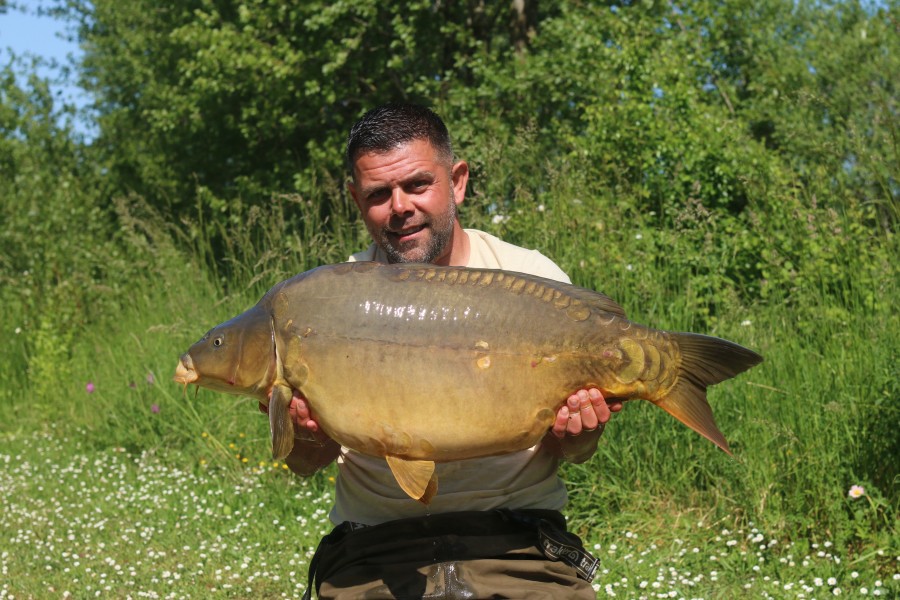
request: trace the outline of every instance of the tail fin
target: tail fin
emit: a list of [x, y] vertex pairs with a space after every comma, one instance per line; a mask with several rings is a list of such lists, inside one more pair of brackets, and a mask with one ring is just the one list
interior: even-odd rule
[[677, 382], [667, 395], [655, 403], [674, 417], [730, 454], [728, 444], [716, 425], [711, 409], [706, 398], [707, 387], [733, 377], [763, 361], [763, 357], [756, 353], [735, 343], [723, 339], [691, 333], [672, 333], [673, 338], [680, 348], [682, 358]]

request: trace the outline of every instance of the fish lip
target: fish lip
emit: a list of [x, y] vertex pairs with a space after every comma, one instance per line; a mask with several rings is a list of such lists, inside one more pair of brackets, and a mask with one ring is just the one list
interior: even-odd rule
[[178, 383], [181, 383], [186, 385], [195, 382], [200, 378], [193, 366], [191, 358], [189, 354], [185, 354], [179, 360], [173, 380]]

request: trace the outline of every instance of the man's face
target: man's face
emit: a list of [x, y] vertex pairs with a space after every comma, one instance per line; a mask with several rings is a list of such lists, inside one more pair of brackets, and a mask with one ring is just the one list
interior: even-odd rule
[[439, 155], [427, 140], [414, 140], [385, 153], [363, 153], [357, 159], [354, 166], [354, 180], [348, 188], [360, 210], [370, 235], [379, 247], [383, 249], [392, 263], [413, 262], [448, 264], [454, 238], [460, 229], [456, 219], [457, 207], [463, 200], [468, 171], [464, 161], [453, 165]]

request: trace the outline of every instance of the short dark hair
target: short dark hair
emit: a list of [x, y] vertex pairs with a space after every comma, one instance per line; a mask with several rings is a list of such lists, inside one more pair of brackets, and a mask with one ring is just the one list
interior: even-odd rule
[[440, 156], [449, 162], [453, 162], [453, 152], [448, 130], [441, 118], [429, 108], [421, 105], [405, 103], [389, 103], [370, 110], [352, 126], [348, 139], [345, 156], [349, 173], [353, 176], [354, 163], [361, 154], [370, 152], [385, 153], [407, 143], [418, 140], [427, 140], [437, 151]]

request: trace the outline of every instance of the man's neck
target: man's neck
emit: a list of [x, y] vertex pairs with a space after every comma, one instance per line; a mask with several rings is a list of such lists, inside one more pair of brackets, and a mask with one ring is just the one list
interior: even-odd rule
[[467, 266], [470, 255], [470, 242], [469, 237], [457, 220], [454, 230], [450, 246], [450, 251], [448, 255], [435, 261], [435, 264], [447, 266]]

